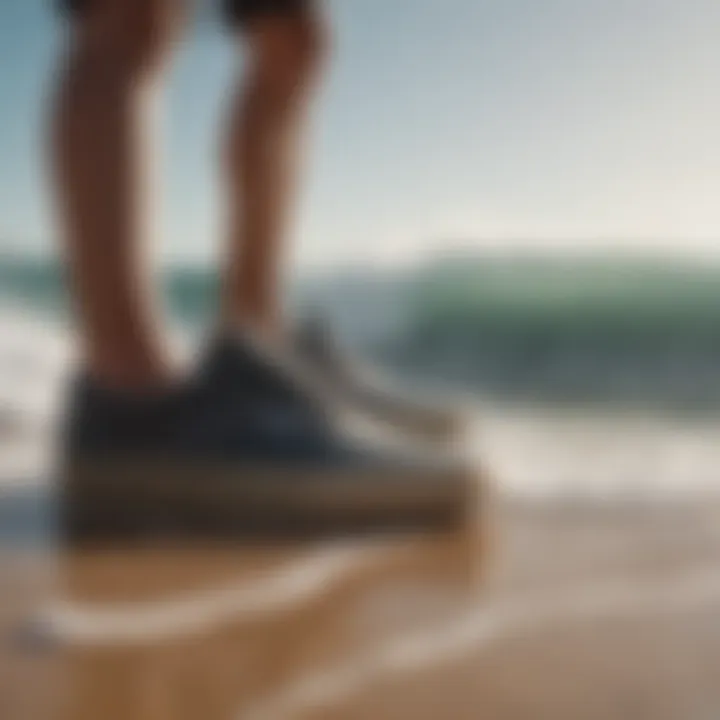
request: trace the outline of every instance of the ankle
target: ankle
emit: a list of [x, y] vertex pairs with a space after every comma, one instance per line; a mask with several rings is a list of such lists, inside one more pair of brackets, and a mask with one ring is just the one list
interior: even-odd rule
[[168, 390], [175, 384], [177, 375], [170, 363], [155, 359], [106, 359], [91, 360], [88, 370], [88, 375], [96, 386], [115, 392], [136, 395], [151, 395], [162, 394]]
[[221, 336], [231, 336], [239, 334], [249, 337], [265, 346], [276, 347], [282, 346], [285, 342], [287, 335], [285, 326], [278, 316], [256, 316], [238, 313], [233, 317], [222, 318], [217, 332]]

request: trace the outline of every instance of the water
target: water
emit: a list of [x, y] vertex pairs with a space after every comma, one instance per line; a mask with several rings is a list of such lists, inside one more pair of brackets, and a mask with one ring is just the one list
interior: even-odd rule
[[[346, 342], [407, 373], [450, 384], [482, 397], [536, 404], [595, 404], [690, 412], [716, 412], [720, 407], [720, 268], [646, 260], [614, 259], [476, 259], [441, 261], [405, 272], [345, 271], [301, 279], [287, 293], [291, 309], [320, 307], [341, 331]], [[57, 324], [67, 318], [67, 299], [61, 274], [53, 262], [6, 257], [0, 261], [0, 305], [14, 307]], [[159, 272], [158, 283], [169, 319], [187, 331], [202, 328], [213, 316], [217, 301], [217, 276], [207, 269], [184, 267]]]

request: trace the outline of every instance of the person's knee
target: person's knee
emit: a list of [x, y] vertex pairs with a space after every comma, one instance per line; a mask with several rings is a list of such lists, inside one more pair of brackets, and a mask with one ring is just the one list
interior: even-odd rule
[[121, 73], [135, 78], [155, 72], [169, 56], [181, 24], [180, 5], [176, 0], [86, 0], [83, 12], [76, 15], [77, 50], [92, 57], [94, 62], [109, 63]]
[[256, 76], [266, 84], [276, 87], [279, 91], [297, 89], [301, 89], [309, 85], [320, 75], [328, 54], [329, 36], [323, 19], [315, 14], [262, 20], [249, 30], [251, 59]]

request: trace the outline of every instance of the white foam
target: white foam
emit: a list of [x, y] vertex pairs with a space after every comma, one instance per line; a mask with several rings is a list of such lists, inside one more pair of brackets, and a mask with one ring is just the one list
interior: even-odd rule
[[516, 496], [581, 498], [598, 501], [615, 500], [688, 500], [720, 495], [720, 419], [693, 420], [666, 416], [595, 415], [523, 408], [511, 411], [495, 407], [485, 409], [481, 417], [481, 426], [472, 442], [473, 447], [506, 492]]
[[388, 555], [386, 547], [340, 548], [318, 551], [304, 559], [287, 566], [254, 583], [244, 580], [234, 586], [217, 588], [194, 595], [161, 601], [97, 607], [60, 603], [49, 609], [38, 622], [55, 640], [72, 645], [93, 646], [143, 645], [193, 636], [219, 629], [228, 623], [255, 619], [261, 615], [271, 615], [322, 593], [345, 578], [373, 565]]
[[70, 333], [59, 324], [28, 315], [21, 311], [4, 308], [0, 313], [0, 486], [21, 477], [36, 476], [46, 464], [54, 421], [58, 413], [61, 390], [72, 362], [73, 350]]

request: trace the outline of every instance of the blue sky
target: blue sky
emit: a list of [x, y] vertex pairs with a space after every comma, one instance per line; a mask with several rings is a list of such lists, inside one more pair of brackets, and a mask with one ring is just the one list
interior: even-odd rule
[[[694, 253], [717, 253], [720, 245], [720, 8], [717, 0], [329, 0], [328, 7], [336, 36], [333, 68], [317, 109], [308, 176], [294, 247], [300, 265], [404, 262], [466, 246], [481, 249], [504, 247], [562, 248], [639, 247]], [[211, 23], [202, 23], [183, 44], [168, 86], [163, 157], [164, 200], [158, 231], [158, 245], [164, 257], [209, 259], [218, 248], [219, 231], [215, 161], [218, 151], [215, 131], [236, 63], [228, 37]], [[42, 172], [42, 108], [55, 63], [59, 32], [47, 0], [1, 0], [0, 5], [0, 244], [36, 248], [51, 247], [53, 234]]]

